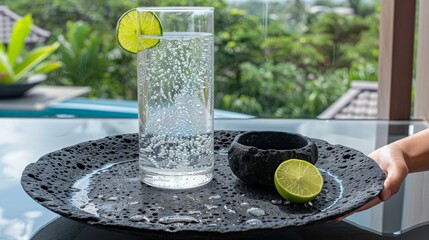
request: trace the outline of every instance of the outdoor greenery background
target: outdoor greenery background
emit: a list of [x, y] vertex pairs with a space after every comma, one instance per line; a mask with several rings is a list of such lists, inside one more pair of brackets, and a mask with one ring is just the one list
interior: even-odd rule
[[345, 15], [333, 13], [310, 13], [305, 0], [259, 1], [232, 2], [207, 0], [121, 0], [3, 0], [4, 4], [21, 16], [31, 13], [35, 24], [50, 31], [52, 35], [49, 43], [57, 41], [62, 44], [53, 57], [62, 62], [62, 69], [51, 74], [49, 84], [61, 85], [89, 86], [93, 89], [88, 96], [96, 98], [136, 99], [136, 67], [135, 56], [121, 50], [116, 43], [115, 29], [117, 20], [126, 10], [139, 6], [211, 6], [215, 8], [215, 108], [229, 110], [264, 117], [315, 117], [343, 94], [352, 80], [377, 80], [377, 74], [379, 19], [379, 1], [349, 0], [340, 1], [315, 0], [314, 5], [351, 7], [354, 11], [354, 15]]

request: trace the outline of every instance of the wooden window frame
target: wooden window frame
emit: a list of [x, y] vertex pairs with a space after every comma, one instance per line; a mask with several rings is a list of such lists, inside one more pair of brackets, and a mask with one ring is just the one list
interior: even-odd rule
[[414, 118], [420, 119], [429, 120], [429, 1], [425, 0], [420, 0], [419, 3], [418, 38], [418, 42], [416, 64], [415, 94], [414, 103]]
[[413, 60], [414, 42], [415, 26], [416, 0], [381, 0], [380, 31], [379, 77], [378, 98], [378, 118], [382, 119], [399, 120], [409, 120], [411, 116], [411, 100], [413, 69]]

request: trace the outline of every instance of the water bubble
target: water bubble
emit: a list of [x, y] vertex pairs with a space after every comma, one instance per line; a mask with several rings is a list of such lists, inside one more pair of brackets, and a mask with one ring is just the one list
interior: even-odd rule
[[118, 197], [111, 197], [106, 200], [110, 201], [117, 201], [118, 199]]
[[135, 202], [130, 202], [129, 205], [135, 205], [139, 203], [138, 201], [133, 201]]
[[244, 202], [239, 205], [243, 206], [247, 206], [251, 205], [247, 202]]
[[262, 209], [255, 207], [254, 207], [247, 209], [247, 211], [246, 212], [251, 215], [258, 217], [266, 215], [265, 211]]
[[151, 221], [145, 216], [143, 215], [134, 215], [130, 217], [129, 216], [129, 220], [133, 222], [147, 222]]

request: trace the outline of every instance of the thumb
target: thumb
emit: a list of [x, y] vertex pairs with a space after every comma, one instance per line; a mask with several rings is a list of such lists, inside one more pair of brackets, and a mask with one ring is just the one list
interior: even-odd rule
[[402, 164], [397, 163], [389, 166], [387, 170], [387, 177], [384, 183], [384, 188], [380, 194], [379, 196], [380, 200], [385, 201], [386, 201], [392, 197], [390, 196], [392, 196], [398, 192], [405, 178], [408, 173], [407, 168], [406, 166], [399, 166]]

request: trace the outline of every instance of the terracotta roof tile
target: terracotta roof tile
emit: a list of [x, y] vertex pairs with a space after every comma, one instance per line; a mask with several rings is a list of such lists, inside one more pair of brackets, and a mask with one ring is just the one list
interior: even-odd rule
[[378, 86], [376, 82], [358, 81], [354, 81], [351, 85], [350, 89], [344, 94], [335, 102], [319, 115], [318, 118], [325, 119], [373, 119], [377, 118], [377, 90]]

